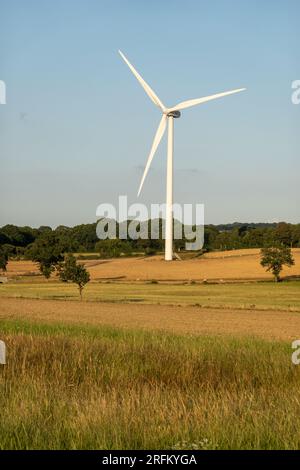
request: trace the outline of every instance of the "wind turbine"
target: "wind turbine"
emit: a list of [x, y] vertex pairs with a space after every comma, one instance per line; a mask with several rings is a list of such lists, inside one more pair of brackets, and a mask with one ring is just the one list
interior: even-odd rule
[[155, 105], [159, 107], [162, 112], [162, 117], [156, 132], [138, 191], [139, 196], [145, 179], [156, 151], [165, 131], [168, 122], [167, 167], [166, 196], [165, 248], [165, 260], [170, 262], [173, 258], [173, 171], [173, 148], [174, 118], [179, 118], [181, 115], [180, 111], [184, 109], [226, 96], [246, 90], [245, 88], [237, 89], [183, 102], [178, 103], [176, 106], [169, 108], [165, 107], [164, 105], [152, 89], [143, 79], [121, 51], [119, 49], [119, 53], [123, 59]]

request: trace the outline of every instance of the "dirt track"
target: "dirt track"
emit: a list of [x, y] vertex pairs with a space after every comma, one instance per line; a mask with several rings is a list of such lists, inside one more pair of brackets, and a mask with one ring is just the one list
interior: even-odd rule
[[0, 319], [19, 319], [50, 322], [61, 322], [68, 323], [117, 326], [129, 328], [141, 328], [149, 330], [166, 330], [174, 333], [200, 335], [204, 334], [219, 335], [227, 334], [236, 336], [247, 335], [252, 335], [267, 339], [286, 340], [290, 341], [300, 338], [300, 313], [269, 311], [222, 309], [171, 306], [84, 302], [23, 299], [0, 298]]

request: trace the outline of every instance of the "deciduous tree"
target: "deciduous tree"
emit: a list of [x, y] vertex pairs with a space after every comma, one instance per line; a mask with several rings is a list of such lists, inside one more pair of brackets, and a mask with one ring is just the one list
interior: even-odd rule
[[71, 254], [67, 254], [64, 261], [60, 266], [59, 271], [59, 276], [61, 281], [68, 282], [72, 282], [77, 284], [79, 291], [81, 301], [82, 299], [82, 292], [84, 287], [90, 280], [90, 276], [88, 272], [83, 265], [77, 263], [76, 258]]
[[292, 256], [291, 249], [287, 247], [282, 246], [280, 247], [263, 248], [261, 251], [261, 265], [267, 268], [266, 271], [271, 271], [274, 276], [275, 283], [276, 282], [280, 281], [280, 273], [284, 265], [291, 267], [294, 263], [294, 260]]

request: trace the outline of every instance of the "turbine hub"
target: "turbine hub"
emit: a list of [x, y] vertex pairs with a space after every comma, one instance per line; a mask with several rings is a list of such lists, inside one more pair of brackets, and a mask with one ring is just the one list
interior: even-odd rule
[[180, 111], [175, 110], [170, 112], [167, 115], [168, 117], [179, 118], [181, 115]]

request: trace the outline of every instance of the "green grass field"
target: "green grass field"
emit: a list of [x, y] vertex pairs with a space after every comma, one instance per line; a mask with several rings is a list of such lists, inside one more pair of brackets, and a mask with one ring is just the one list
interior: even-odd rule
[[[89, 301], [116, 302], [137, 302], [151, 304], [199, 305], [205, 307], [276, 309], [300, 311], [300, 281], [290, 281], [276, 284], [272, 282], [240, 283], [224, 284], [195, 284], [185, 285], [140, 283], [108, 283], [90, 282], [84, 290], [84, 299]], [[0, 286], [0, 296], [48, 299], [59, 299], [78, 300], [78, 290], [74, 285], [52, 281], [46, 282], [33, 278], [33, 280], [10, 281], [9, 283]]]
[[299, 388], [300, 384], [300, 370], [291, 364], [291, 345], [283, 342], [266, 342], [251, 338], [246, 339], [183, 336], [108, 328], [68, 326], [61, 324], [32, 324], [28, 322], [6, 320], [1, 322], [1, 339], [5, 340], [8, 350], [8, 364], [0, 368], [0, 449], [166, 449], [179, 448], [212, 449], [300, 449], [300, 433], [298, 423], [300, 412]]

